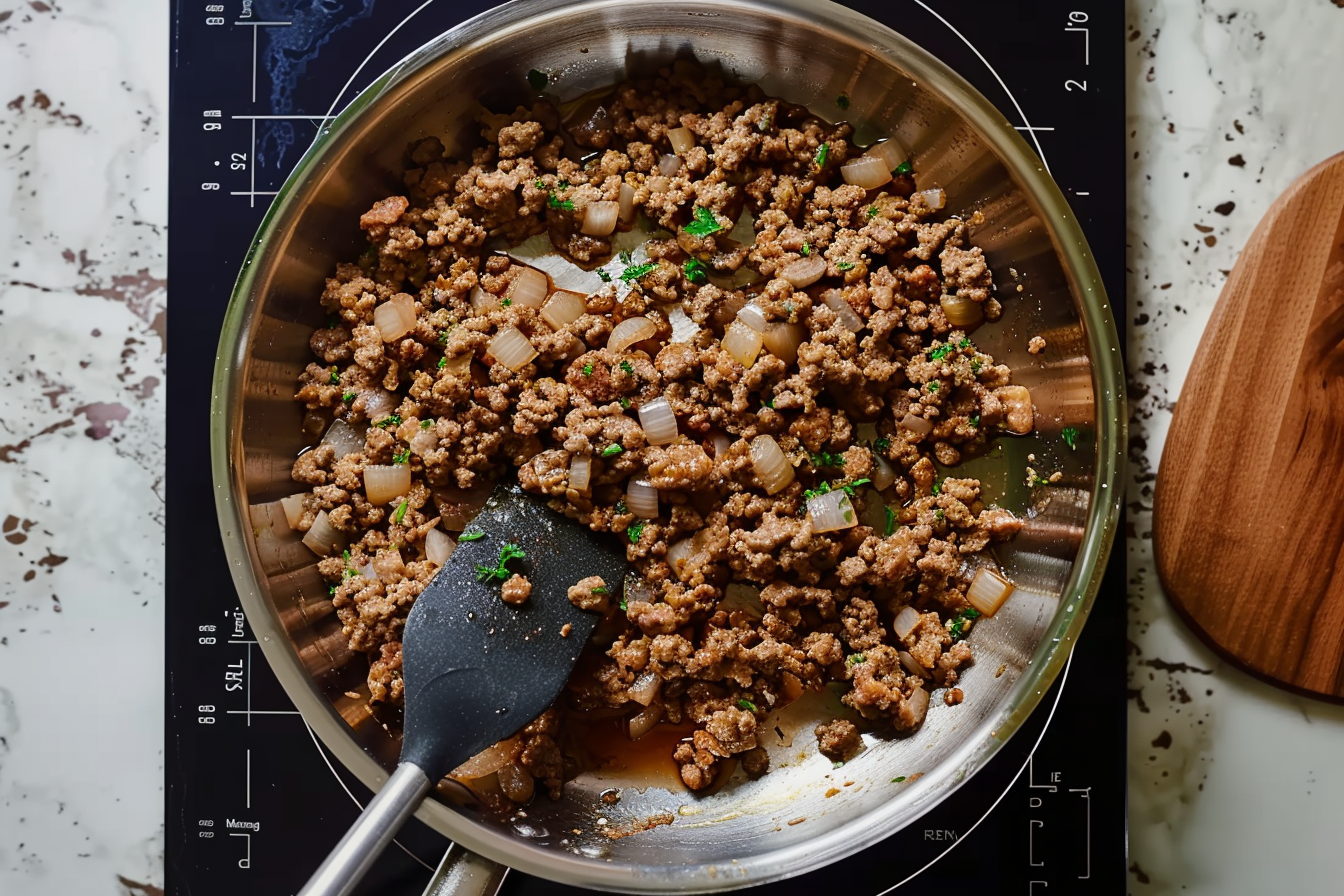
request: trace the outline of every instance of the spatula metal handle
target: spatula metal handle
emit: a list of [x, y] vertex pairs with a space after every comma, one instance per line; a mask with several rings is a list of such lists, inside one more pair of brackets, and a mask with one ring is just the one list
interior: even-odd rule
[[348, 896], [432, 787], [432, 782], [418, 766], [408, 762], [402, 762], [388, 781], [367, 805], [361, 815], [300, 892], [298, 896]]

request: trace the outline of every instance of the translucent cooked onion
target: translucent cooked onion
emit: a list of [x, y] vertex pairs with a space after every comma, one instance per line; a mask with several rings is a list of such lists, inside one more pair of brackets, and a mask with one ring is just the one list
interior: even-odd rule
[[932, 188], [915, 193], [911, 198], [920, 197], [929, 208], [937, 211], [943, 209], [946, 203], [946, 196], [945, 191], [941, 188]]
[[905, 640], [918, 625], [920, 621], [920, 613], [912, 607], [906, 605], [897, 613], [893, 622], [893, 629], [898, 638]]
[[251, 526], [256, 534], [266, 530], [284, 531], [283, 525], [288, 525], [288, 519], [280, 501], [249, 505], [249, 515]]
[[637, 516], [644, 519], [655, 519], [659, 514], [658, 490], [645, 480], [631, 479], [627, 487], [626, 502], [630, 511]]
[[886, 489], [895, 481], [896, 475], [893, 468], [887, 460], [880, 455], [873, 454], [873, 463], [872, 484], [879, 491]]
[[758, 621], [764, 617], [764, 607], [761, 600], [759, 588], [739, 582], [731, 582], [725, 588], [724, 598], [719, 603], [719, 608], [727, 612], [739, 611]]
[[1010, 385], [996, 389], [994, 393], [1005, 407], [1004, 427], [1009, 431], [1019, 435], [1030, 433], [1034, 427], [1034, 408], [1029, 388], [1019, 385]]
[[498, 362], [516, 373], [537, 357], [538, 353], [524, 335], [515, 327], [502, 328], [488, 344], [487, 350]]
[[300, 493], [283, 498], [279, 501], [287, 523], [291, 529], [297, 529], [299, 522], [303, 515], [304, 510], [303, 503], [307, 493]]
[[421, 429], [410, 439], [408, 444], [412, 453], [418, 457], [424, 458], [430, 452], [436, 450], [439, 446], [439, 437], [433, 428]]
[[835, 314], [842, 326], [852, 332], [856, 333], [864, 328], [865, 324], [862, 318], [858, 315], [844, 298], [840, 290], [836, 289], [825, 290], [822, 296], [824, 302]]
[[404, 564], [399, 550], [382, 550], [376, 554], [371, 563], [374, 572], [381, 581], [388, 582], [392, 581], [405, 572]]
[[510, 286], [509, 298], [513, 306], [539, 308], [546, 299], [550, 286], [547, 276], [539, 270], [529, 267], [523, 267], [514, 277]]
[[499, 297], [486, 291], [478, 285], [471, 290], [470, 297], [473, 312], [478, 315], [482, 315], [502, 306]]
[[[369, 421], [378, 421], [392, 414], [398, 406], [398, 400], [394, 395], [383, 389], [371, 389], [361, 394], [364, 400], [363, 411]], [[363, 441], [361, 437], [360, 445], [362, 449]]]
[[667, 550], [666, 560], [674, 575], [683, 580], [688, 569], [688, 562], [694, 554], [693, 538], [687, 537], [669, 546]]
[[677, 155], [671, 154], [666, 154], [661, 156], [658, 165], [658, 170], [661, 175], [667, 178], [674, 176], [682, 169], [682, 161]]
[[768, 325], [763, 309], [753, 303], [748, 303], [738, 311], [737, 318], [755, 331], [762, 334], [766, 332]]
[[[365, 444], [364, 435], [344, 421], [336, 420], [328, 429], [319, 444], [330, 445], [334, 450], [337, 459], [362, 451]], [[392, 407], [388, 407], [386, 412], [390, 413]]]
[[386, 504], [397, 498], [407, 496], [411, 486], [411, 472], [409, 464], [392, 464], [390, 465], [369, 465], [364, 468], [363, 475], [366, 495], [370, 503], [376, 505]]
[[666, 399], [659, 397], [642, 405], [638, 411], [641, 425], [650, 444], [655, 445], [669, 444], [677, 438], [678, 429], [675, 415]]
[[841, 530], [857, 526], [857, 517], [848, 494], [843, 489], [837, 489], [810, 499], [807, 503], [807, 511], [812, 520], [813, 531], [820, 533]]
[[399, 293], [375, 308], [373, 318], [374, 325], [378, 328], [385, 342], [391, 342], [401, 337], [414, 328], [416, 321], [414, 300], [409, 294]]
[[649, 177], [645, 182], [651, 193], [655, 194], [667, 192], [671, 186], [670, 176], [658, 175]]
[[615, 201], [604, 200], [589, 203], [585, 210], [583, 222], [581, 228], [582, 233], [594, 236], [605, 236], [611, 234], [615, 229], [619, 214], [619, 203]]
[[621, 222], [629, 224], [635, 219], [635, 205], [634, 207], [635, 189], [627, 183], [622, 183], [619, 190], [618, 207], [618, 217]]
[[898, 657], [902, 665], [910, 674], [919, 676], [923, 678], [929, 678], [931, 674], [930, 670], [925, 669], [909, 652], [902, 650], [898, 652]]
[[881, 158], [866, 155], [846, 162], [841, 168], [841, 173], [846, 183], [858, 186], [866, 190], [873, 190], [891, 181], [891, 167], [887, 166]]
[[517, 804], [525, 803], [533, 797], [535, 789], [535, 781], [531, 774], [521, 767], [515, 761], [502, 766], [498, 771], [498, 778], [501, 791], [511, 801]]
[[301, 542], [319, 556], [326, 556], [338, 551], [344, 543], [343, 537], [329, 521], [328, 513], [324, 510], [319, 512], [312, 525]]
[[772, 354], [790, 365], [796, 361], [799, 347], [807, 335], [807, 329], [801, 324], [781, 322], [769, 324], [763, 334], [764, 346]]
[[585, 313], [585, 296], [577, 292], [566, 290], [556, 290], [541, 308], [541, 317], [553, 328], [558, 330], [577, 319]]
[[643, 706], [649, 706], [657, 697], [661, 690], [663, 680], [652, 671], [646, 671], [637, 677], [627, 690], [628, 698]]
[[817, 253], [791, 261], [777, 271], [777, 276], [786, 280], [797, 289], [804, 288], [813, 284], [823, 276], [827, 268], [827, 261]]
[[976, 573], [966, 595], [967, 601], [985, 617], [994, 616], [1016, 587], [999, 573], [987, 567], [981, 567]]
[[753, 365], [764, 343], [763, 335], [743, 322], [735, 319], [728, 326], [722, 341], [722, 348], [733, 358], [744, 367], [749, 368]]
[[661, 718], [663, 713], [663, 703], [655, 703], [646, 707], [630, 718], [628, 725], [629, 737], [633, 740], [638, 739], [651, 731]]
[[425, 551], [427, 559], [438, 566], [443, 566], [456, 548], [456, 541], [440, 529], [436, 527], [427, 532], [425, 540]]
[[568, 478], [568, 488], [581, 492], [586, 492], [589, 487], [591, 475], [591, 458], [587, 456], [574, 456], [571, 460]]
[[793, 467], [776, 441], [771, 435], [761, 434], [751, 440], [750, 449], [754, 473], [761, 482], [768, 494], [773, 495], [784, 489], [794, 480], [795, 474]]
[[950, 324], [957, 327], [969, 327], [980, 323], [983, 318], [983, 310], [980, 304], [970, 299], [948, 294], [944, 294], [941, 298], [942, 309]]
[[695, 139], [692, 131], [688, 128], [683, 126], [669, 130], [668, 137], [674, 152], [680, 154], [688, 151], [695, 146]]
[[908, 154], [903, 146], [893, 139], [888, 139], [872, 146], [864, 152], [864, 157], [880, 159], [885, 170], [892, 171], [908, 158]]
[[900, 427], [911, 431], [921, 435], [927, 435], [933, 428], [933, 424], [931, 420], [908, 413], [897, 423]]
[[464, 352], [460, 354], [450, 357], [445, 356], [443, 365], [440, 369], [451, 374], [461, 377], [466, 377], [469, 373], [471, 363], [473, 356], [470, 352]]
[[657, 333], [657, 325], [647, 317], [635, 316], [621, 321], [614, 326], [608, 338], [607, 348], [611, 351], [616, 352], [624, 351], [628, 346], [652, 337]]
[[907, 701], [910, 711], [909, 716], [912, 727], [917, 727], [922, 724], [926, 716], [930, 700], [930, 694], [922, 687], [916, 687]]
[[729, 449], [732, 441], [728, 434], [721, 431], [716, 430], [711, 434], [710, 439], [714, 453], [714, 459], [717, 460], [725, 456]]
[[516, 736], [501, 741], [477, 754], [450, 772], [450, 776], [458, 779], [469, 780], [481, 778], [494, 773], [513, 761], [521, 749], [521, 737]]

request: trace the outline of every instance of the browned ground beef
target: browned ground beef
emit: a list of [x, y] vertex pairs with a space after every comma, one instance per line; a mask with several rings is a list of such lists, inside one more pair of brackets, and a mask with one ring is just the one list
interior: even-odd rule
[[[972, 653], [966, 642], [966, 557], [1014, 535], [1021, 523], [1006, 511], [981, 504], [978, 482], [939, 472], [1004, 429], [1031, 429], [1030, 395], [943, 314], [941, 295], [969, 297], [991, 321], [1001, 313], [982, 252], [968, 243], [966, 220], [938, 218], [905, 173], [874, 192], [843, 183], [839, 167], [856, 153], [848, 124], [830, 124], [761, 93], [681, 69], [650, 81], [620, 85], [569, 139], [549, 103], [485, 118], [479, 149], [455, 159], [432, 137], [412, 147], [405, 194], [380, 200], [360, 220], [370, 247], [357, 263], [340, 264], [320, 297], [332, 320], [310, 340], [315, 359], [298, 383], [310, 426], [341, 420], [364, 432], [363, 448], [340, 457], [328, 446], [307, 452], [295, 463], [294, 478], [308, 486], [300, 530], [323, 511], [350, 547], [319, 564], [352, 647], [369, 655], [372, 701], [394, 703], [402, 699], [400, 633], [416, 596], [437, 571], [424, 554], [429, 530], [458, 531], [494, 482], [515, 472], [524, 487], [589, 527], [622, 541], [642, 584], [631, 592], [589, 579], [570, 588], [571, 601], [606, 613], [607, 640], [592, 645], [561, 704], [566, 711], [643, 711], [651, 681], [663, 719], [695, 728], [672, 755], [688, 788], [705, 788], [734, 756], [755, 776], [769, 765], [757, 739], [769, 713], [807, 689], [845, 682], [844, 701], [867, 728], [909, 732], [922, 724], [928, 689], [952, 686]], [[580, 232], [589, 205], [619, 199], [623, 184], [632, 189], [636, 209], [663, 230], [645, 246], [650, 261], [583, 298], [584, 314], [558, 330], [510, 296], [523, 267], [500, 250], [540, 233], [581, 266], [609, 262], [612, 238]], [[750, 299], [769, 323], [802, 325], [796, 361], [762, 351], [748, 368], [721, 347], [725, 327]], [[558, 794], [565, 772], [562, 716], [552, 712], [525, 730], [514, 764]], [[791, 485], [768, 495], [753, 468], [749, 439], [771, 435], [795, 470]], [[806, 500], [827, 489], [852, 491], [851, 527], [818, 533]], [[389, 504], [373, 504], [366, 498], [365, 467], [408, 463], [412, 485]], [[672, 444], [651, 445], [639, 421], [640, 408], [664, 397], [676, 415], [678, 434]], [[488, 347], [497, 332], [516, 327], [538, 354], [516, 371], [496, 361]], [[417, 318], [410, 331], [388, 341], [373, 321], [376, 308], [410, 300]], [[844, 757], [858, 745], [859, 727], [844, 719], [817, 729], [823, 753]], [[645, 479], [660, 491], [659, 517], [640, 521], [624, 501], [630, 479]], [[637, 315], [653, 321], [654, 336], [617, 352], [606, 345], [614, 324]], [[678, 305], [701, 329], [688, 341], [670, 342], [669, 310]], [[798, 286], [777, 274], [805, 258], [820, 266], [815, 284]], [[658, 171], [675, 127], [689, 128], [695, 144]], [[725, 237], [744, 211], [754, 216], [755, 242], [737, 245]], [[922, 615], [905, 639], [895, 636], [892, 618], [909, 604]], [[864, 325], [854, 334], [824, 299], [830, 290]], [[569, 482], [574, 458], [592, 463], [586, 489]], [[528, 599], [525, 582], [510, 581], [504, 599]], [[690, 548], [674, 570], [667, 557], [671, 545]], [[879, 493], [880, 460], [895, 472]]]

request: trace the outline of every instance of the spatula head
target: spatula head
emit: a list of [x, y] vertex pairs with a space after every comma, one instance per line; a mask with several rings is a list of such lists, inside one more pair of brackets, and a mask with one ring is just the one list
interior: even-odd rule
[[[515, 733], [554, 703], [600, 615], [579, 609], [568, 600], [568, 588], [588, 576], [601, 576], [617, 601], [628, 566], [623, 545], [610, 534], [598, 533], [554, 511], [513, 483], [500, 486], [467, 530], [485, 533], [476, 541], [461, 541], [447, 562], [415, 602], [403, 633], [403, 672], [406, 706], [401, 760], [414, 762], [435, 780], [486, 747]], [[499, 577], [478, 575], [478, 568], [496, 569], [506, 544], [521, 548], [525, 556], [507, 561], [506, 570], [526, 576], [533, 586], [529, 599], [519, 606], [503, 602]]]

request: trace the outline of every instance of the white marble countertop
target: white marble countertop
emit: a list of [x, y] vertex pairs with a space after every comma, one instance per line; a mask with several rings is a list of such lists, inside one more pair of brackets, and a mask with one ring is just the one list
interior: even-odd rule
[[[0, 0], [0, 185], [8, 205], [0, 220], [0, 570], [0, 892], [13, 896], [77, 893], [160, 895], [163, 884], [163, 478], [165, 422], [167, 21], [164, 4], [97, 0]], [[1207, 896], [1338, 889], [1334, 850], [1344, 823], [1344, 709], [1285, 694], [1226, 667], [1174, 620], [1153, 574], [1150, 532], [1151, 485], [1170, 414], [1205, 322], [1240, 248], [1271, 201], [1303, 171], [1344, 147], [1338, 90], [1344, 78], [1344, 0], [1206, 0], [1129, 6], [1130, 281], [1129, 295], [1133, 470], [1130, 488], [1130, 893]]]

